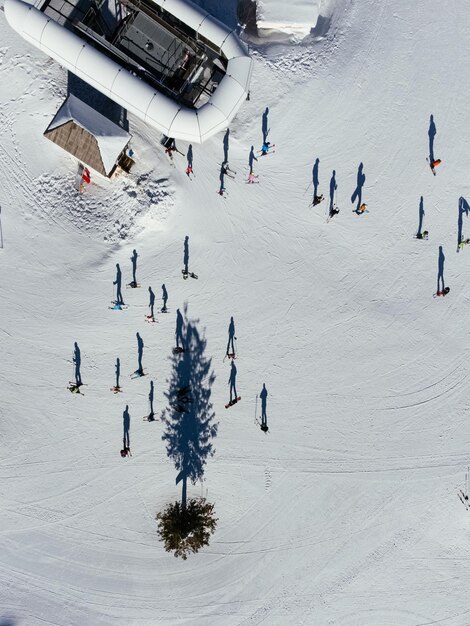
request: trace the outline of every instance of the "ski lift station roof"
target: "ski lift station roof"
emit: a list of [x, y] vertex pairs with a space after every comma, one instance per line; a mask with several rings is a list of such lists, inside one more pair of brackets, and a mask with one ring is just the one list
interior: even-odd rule
[[110, 177], [115, 170], [117, 162], [129, 143], [131, 135], [123, 129], [76, 97], [70, 94], [62, 105], [44, 133], [45, 137], [49, 139], [74, 156], [80, 161], [104, 176]]
[[200, 143], [227, 127], [247, 97], [252, 69], [252, 61], [236, 33], [187, 0], [38, 0], [34, 6], [20, 0], [5, 0], [4, 9], [9, 25], [26, 40], [56, 60], [65, 68], [167, 136], [192, 142]]

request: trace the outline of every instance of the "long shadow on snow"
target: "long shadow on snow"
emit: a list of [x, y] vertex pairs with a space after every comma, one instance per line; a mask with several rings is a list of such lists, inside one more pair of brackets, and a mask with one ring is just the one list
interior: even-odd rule
[[431, 164], [433, 163], [435, 159], [434, 154], [434, 142], [435, 136], [437, 133], [436, 127], [434, 121], [433, 115], [431, 113], [430, 118], [430, 120], [428, 132], [429, 142], [429, 160]]
[[464, 214], [468, 217], [470, 209], [468, 202], [462, 197], [459, 198], [458, 217], [457, 240], [457, 253], [460, 248], [459, 244], [463, 241], [463, 216]]
[[165, 441], [168, 456], [172, 459], [179, 473], [176, 479], [176, 483], [182, 482], [182, 505], [185, 509], [187, 498], [187, 483], [188, 479], [194, 484], [203, 477], [205, 464], [208, 457], [213, 456], [214, 450], [212, 440], [216, 437], [218, 429], [211, 401], [211, 389], [216, 377], [211, 366], [211, 360], [205, 356], [206, 340], [199, 332], [197, 326], [198, 321], [187, 321], [187, 307], [185, 307], [184, 352], [170, 357], [172, 365], [171, 375], [168, 381], [168, 390], [165, 394], [168, 404], [161, 417], [165, 430], [161, 438]]

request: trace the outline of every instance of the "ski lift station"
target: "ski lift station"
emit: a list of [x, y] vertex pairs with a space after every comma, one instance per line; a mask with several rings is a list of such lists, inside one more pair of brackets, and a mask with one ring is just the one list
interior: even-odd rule
[[4, 9], [9, 25], [26, 40], [57, 61], [62, 66], [117, 103], [169, 137], [190, 142], [202, 143], [217, 132], [226, 128], [248, 95], [253, 63], [238, 35], [203, 10], [186, 0], [38, 0], [34, 5], [18, 0], [5, 0]]

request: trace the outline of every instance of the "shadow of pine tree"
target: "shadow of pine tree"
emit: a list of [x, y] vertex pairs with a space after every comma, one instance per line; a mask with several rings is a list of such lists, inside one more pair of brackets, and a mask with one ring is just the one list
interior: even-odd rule
[[[214, 454], [213, 441], [217, 434], [218, 427], [211, 401], [211, 388], [215, 380], [215, 375], [211, 366], [211, 359], [205, 356], [206, 341], [197, 328], [197, 321], [188, 321], [185, 309], [183, 334], [184, 342], [184, 353], [171, 355], [172, 369], [165, 396], [169, 404], [163, 412], [161, 418], [165, 428], [162, 438], [165, 442], [168, 456], [172, 459], [178, 472], [176, 483], [182, 482], [181, 503], [172, 504], [156, 516], [160, 521], [159, 533], [164, 541], [167, 550], [175, 550], [175, 556], [186, 558], [186, 551], [196, 552], [202, 545], [207, 545], [209, 537], [215, 527], [215, 520], [212, 506], [200, 499], [187, 501], [187, 485], [188, 479], [194, 484], [203, 477], [206, 461]], [[206, 528], [207, 532], [200, 532], [202, 515], [202, 526]], [[195, 525], [200, 525], [197, 534]], [[194, 515], [198, 510], [201, 515]]]

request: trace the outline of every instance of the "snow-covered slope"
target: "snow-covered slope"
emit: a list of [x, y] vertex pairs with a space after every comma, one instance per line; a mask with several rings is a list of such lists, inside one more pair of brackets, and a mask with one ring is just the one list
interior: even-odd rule
[[[224, 150], [222, 135], [194, 149], [194, 181], [185, 177], [185, 159], [177, 154], [172, 169], [153, 130], [130, 118], [137, 164], [131, 176], [92, 185], [81, 198], [72, 190], [75, 165], [41, 135], [67, 92], [63, 70], [17, 37], [1, 17], [0, 198], [4, 248], [0, 252], [0, 437], [0, 619], [18, 625], [267, 625], [414, 626], [432, 623], [449, 626], [469, 625], [469, 513], [457, 498], [469, 459], [467, 321], [470, 250], [456, 252], [459, 198], [470, 200], [467, 147], [470, 116], [467, 72], [470, 42], [466, 3], [396, 3], [368, 0], [336, 3], [326, 38], [314, 46], [257, 50], [251, 97], [230, 128], [229, 159], [237, 180], [227, 179], [228, 198], [220, 198], [218, 173]], [[220, 427], [202, 484], [190, 489], [214, 502], [219, 522], [209, 548], [183, 562], [164, 552], [156, 533], [155, 513], [181, 493], [162, 439], [162, 424], [144, 422], [150, 378], [155, 381], [155, 408], [162, 410], [177, 310], [185, 304], [205, 338], [217, 378], [211, 392]], [[110, 311], [116, 262], [121, 264], [126, 282], [131, 281], [131, 253], [138, 250], [140, 290], [124, 290], [128, 311]], [[231, 315], [236, 325], [239, 404], [227, 410], [229, 366], [223, 359]], [[336, 170], [338, 215], [326, 224], [325, 203], [310, 208], [313, 163], [319, 158], [320, 191], [328, 197], [331, 172]], [[245, 185], [250, 147], [261, 146], [263, 115], [268, 107], [269, 138], [277, 151], [253, 164], [261, 184]], [[170, 313], [153, 325], [144, 323], [149, 284], [158, 296], [161, 283], [168, 287]], [[81, 347], [84, 397], [68, 393], [74, 341]], [[362, 194], [370, 212], [358, 217], [351, 202], [360, 162], [366, 178]], [[426, 162], [430, 114], [436, 123], [435, 155], [443, 160], [434, 178]], [[449, 296], [435, 299], [439, 246], [443, 248]], [[121, 459], [122, 412], [129, 405], [132, 458]], [[263, 383], [267, 389], [268, 435], [253, 421]], [[143, 337], [146, 378], [132, 381], [128, 376], [137, 366], [136, 331]], [[190, 267], [200, 279], [182, 281], [183, 239], [189, 235]], [[429, 241], [414, 240], [422, 195]], [[123, 394], [111, 394], [116, 356], [121, 358]], [[469, 217], [463, 216], [463, 234], [469, 235]]]

